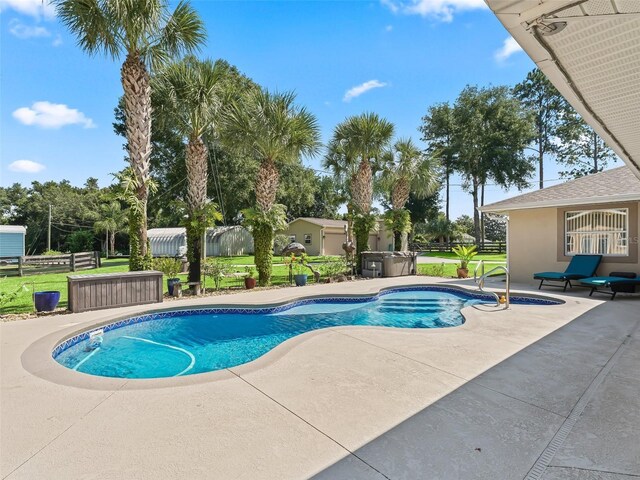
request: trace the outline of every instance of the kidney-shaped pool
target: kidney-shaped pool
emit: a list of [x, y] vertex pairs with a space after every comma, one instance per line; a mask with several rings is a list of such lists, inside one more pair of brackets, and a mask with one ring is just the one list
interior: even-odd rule
[[[249, 362], [263, 355], [286, 340], [302, 333], [323, 328], [354, 325], [405, 328], [446, 328], [461, 325], [464, 321], [460, 311], [465, 306], [493, 301], [493, 297], [444, 287], [412, 287], [386, 290], [373, 297], [339, 297], [306, 299], [279, 306], [243, 308], [211, 308], [153, 313], [130, 318], [79, 334], [56, 346], [52, 354], [57, 362], [73, 370], [99, 376], [125, 378], [157, 378], [196, 374], [228, 368]], [[539, 298], [511, 297], [511, 304], [556, 304], [561, 302]]]

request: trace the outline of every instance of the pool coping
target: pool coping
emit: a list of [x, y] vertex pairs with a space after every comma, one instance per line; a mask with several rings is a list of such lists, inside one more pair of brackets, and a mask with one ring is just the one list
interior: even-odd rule
[[[303, 295], [275, 302], [264, 302], [259, 304], [239, 303], [184, 305], [153, 309], [149, 309], [136, 313], [122, 313], [82, 324], [81, 328], [77, 325], [46, 335], [30, 345], [21, 356], [22, 365], [28, 372], [45, 380], [62, 385], [93, 390], [111, 390], [115, 389], [136, 390], [170, 388], [232, 379], [244, 374], [258, 370], [277, 361], [294, 348], [319, 335], [338, 330], [353, 329], [364, 329], [404, 331], [415, 331], [411, 328], [349, 325], [323, 328], [302, 333], [289, 338], [254, 360], [232, 367], [185, 376], [135, 379], [98, 376], [75, 371], [58, 363], [53, 356], [54, 351], [69, 340], [85, 336], [90, 332], [107, 326], [120, 324], [116, 329], [136, 322], [121, 323], [127, 320], [141, 318], [145, 316], [163, 318], [177, 312], [253, 313], [266, 310], [275, 313], [308, 304], [342, 300], [346, 303], [365, 303], [376, 299], [383, 295], [397, 291], [423, 290], [447, 292], [458, 291], [472, 298], [493, 299], [490, 290], [483, 294], [475, 288], [434, 282], [379, 287], [372, 292], [353, 294], [329, 294]], [[512, 291], [512, 296], [543, 301], [540, 305], [549, 307], [560, 306], [566, 303], [562, 298], [552, 295], [544, 295], [521, 291]], [[460, 325], [446, 328], [420, 329], [433, 333], [444, 331], [474, 329], [475, 317], [468, 314], [479, 305], [463, 307], [460, 312], [465, 321]], [[511, 304], [515, 307], [526, 307], [537, 306], [531, 304]], [[485, 305], [493, 312], [505, 311], [492, 306]], [[80, 338], [66, 349], [84, 339]], [[150, 318], [140, 321], [154, 321]]]

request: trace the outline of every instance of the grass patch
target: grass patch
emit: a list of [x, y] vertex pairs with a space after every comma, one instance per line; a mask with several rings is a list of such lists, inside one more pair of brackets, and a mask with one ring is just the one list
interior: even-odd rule
[[[506, 253], [504, 254], [479, 254], [474, 257], [473, 261], [483, 260], [488, 261], [493, 261], [502, 262], [506, 261]], [[448, 259], [457, 259], [457, 255], [452, 252], [425, 252], [420, 254], [420, 256], [433, 257]]]
[[[0, 287], [6, 291], [12, 291], [21, 285], [25, 285], [25, 290], [21, 292], [15, 300], [4, 307], [0, 314], [12, 314], [29, 313], [34, 311], [32, 298], [33, 292], [42, 291], [61, 291], [59, 308], [68, 308], [67, 278], [70, 275], [128, 272], [128, 259], [102, 259], [102, 267], [97, 269], [72, 272], [42, 274], [20, 277], [7, 277], [1, 280]], [[272, 272], [272, 285], [281, 285], [289, 283], [289, 271], [286, 265], [274, 265]], [[245, 273], [245, 267], [240, 265], [250, 264], [253, 260], [254, 256], [245, 256], [241, 257], [224, 257], [232, 266], [232, 272]], [[221, 288], [244, 288], [243, 278], [226, 277], [221, 281]], [[213, 279], [203, 277], [204, 283], [207, 289], [212, 289], [214, 285]], [[186, 283], [187, 274], [181, 274], [177, 276]], [[167, 294], [166, 275], [163, 280], [163, 289]], [[309, 270], [308, 282], [313, 283], [313, 276]], [[274, 257], [274, 263], [281, 263], [281, 257]], [[320, 257], [312, 257], [317, 261]]]

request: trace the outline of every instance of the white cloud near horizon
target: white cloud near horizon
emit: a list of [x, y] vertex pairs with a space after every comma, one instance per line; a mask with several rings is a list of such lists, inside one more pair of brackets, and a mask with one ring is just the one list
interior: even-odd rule
[[488, 8], [484, 0], [380, 0], [381, 4], [387, 7], [394, 13], [401, 13], [409, 15], [419, 15], [423, 17], [428, 17], [445, 22], [451, 22], [456, 13], [468, 10], [484, 9]]
[[8, 165], [8, 169], [11, 171], [21, 173], [38, 173], [47, 168], [46, 166], [40, 163], [29, 160], [23, 159], [15, 161]]
[[513, 37], [509, 37], [503, 41], [503, 45], [501, 48], [495, 51], [494, 56], [495, 60], [499, 62], [504, 62], [514, 54], [522, 51], [522, 48], [516, 41]]
[[32, 26], [24, 24], [16, 19], [12, 19], [9, 23], [9, 29], [10, 33], [17, 37], [21, 39], [25, 39], [41, 37], [48, 37], [52, 35], [47, 28], [40, 26]]
[[21, 123], [25, 125], [35, 125], [43, 128], [54, 129], [60, 128], [67, 125], [73, 125], [78, 124], [83, 126], [83, 128], [95, 128], [93, 120], [85, 116], [85, 114], [76, 109], [73, 109], [64, 104], [56, 104], [46, 101], [34, 102], [31, 107], [21, 107], [13, 112], [13, 116]]
[[342, 101], [349, 102], [353, 99], [373, 89], [386, 87], [388, 84], [374, 79], [365, 82], [359, 85], [353, 87], [346, 91]]
[[55, 8], [49, 0], [0, 0], [0, 11], [4, 11], [6, 9], [11, 9], [19, 13], [31, 16], [38, 19], [42, 18], [53, 19], [55, 16]]

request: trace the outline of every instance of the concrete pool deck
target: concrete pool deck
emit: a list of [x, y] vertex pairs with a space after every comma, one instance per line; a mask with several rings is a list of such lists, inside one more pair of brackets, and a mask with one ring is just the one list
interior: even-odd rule
[[[384, 287], [438, 282], [429, 277], [403, 277], [226, 295], [164, 304], [41, 318], [1, 324], [0, 470], [4, 479], [53, 478], [155, 479], [172, 478], [258, 479], [518, 479], [626, 479], [640, 477], [640, 299], [621, 297], [612, 302], [605, 297], [589, 298], [583, 288], [564, 296], [550, 289], [541, 294], [564, 299], [566, 304], [553, 306], [514, 306], [508, 311], [482, 307], [465, 309], [465, 325], [447, 329], [416, 330], [364, 327], [340, 327], [311, 332], [289, 340], [253, 363], [223, 371], [171, 380], [110, 380], [70, 372], [46, 355], [33, 355], [38, 347], [104, 321], [159, 308], [215, 304], [258, 304], [283, 302], [300, 296], [373, 293]], [[82, 379], [75, 387], [63, 384], [69, 373]]]

